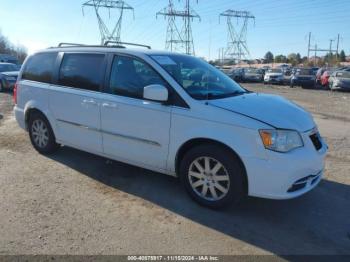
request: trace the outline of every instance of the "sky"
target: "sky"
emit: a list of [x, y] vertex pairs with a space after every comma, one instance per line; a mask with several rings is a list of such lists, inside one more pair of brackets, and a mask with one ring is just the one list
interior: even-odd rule
[[[316, 44], [321, 48], [329, 49], [330, 39], [336, 40], [338, 32], [340, 36], [339, 48], [350, 54], [350, 0], [197, 0], [191, 0], [191, 7], [201, 16], [201, 21], [193, 20], [192, 25], [194, 43], [196, 55], [210, 59], [217, 59], [220, 48], [226, 47], [227, 39], [227, 26], [225, 18], [219, 19], [219, 14], [228, 9], [249, 11], [256, 17], [255, 21], [250, 21], [248, 25], [247, 44], [252, 58], [262, 58], [268, 50], [275, 55], [282, 54], [286, 55], [299, 52], [302, 56], [307, 55], [308, 35], [312, 31], [311, 46]], [[0, 30], [12, 43], [24, 45], [30, 53], [34, 51], [56, 45], [61, 42], [72, 42], [90, 44], [100, 44], [100, 36], [96, 17], [93, 9], [85, 8], [83, 15], [82, 6], [83, 0], [0, 0]], [[124, 0], [134, 8], [134, 13], [126, 11], [123, 20], [121, 36], [122, 41], [152, 45], [153, 49], [164, 50], [165, 44], [167, 21], [162, 17], [156, 18], [156, 13], [168, 5], [168, 0]], [[110, 17], [104, 12], [107, 26], [112, 25], [116, 19], [116, 13], [111, 13]], [[173, 0], [177, 9], [184, 9], [184, 1]], [[234, 20], [233, 24], [238, 30], [241, 25], [240, 20]], [[333, 42], [334, 49], [337, 42]], [[180, 18], [177, 23], [182, 23]]]

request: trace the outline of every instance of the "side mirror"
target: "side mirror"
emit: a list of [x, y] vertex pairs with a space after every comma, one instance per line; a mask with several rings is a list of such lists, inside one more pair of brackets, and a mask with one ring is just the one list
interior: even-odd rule
[[144, 87], [143, 96], [146, 99], [154, 101], [164, 102], [168, 101], [168, 89], [162, 85], [156, 84], [152, 84], [154, 85], [149, 85]]

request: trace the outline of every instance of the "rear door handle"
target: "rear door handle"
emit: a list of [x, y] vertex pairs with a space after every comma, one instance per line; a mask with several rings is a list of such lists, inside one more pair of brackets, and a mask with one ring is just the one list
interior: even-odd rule
[[108, 108], [112, 108], [117, 109], [118, 108], [117, 104], [113, 103], [109, 103], [106, 102], [102, 103], [102, 107]]
[[98, 104], [95, 100], [91, 99], [83, 99], [83, 103], [82, 101], [83, 104], [98, 105]]

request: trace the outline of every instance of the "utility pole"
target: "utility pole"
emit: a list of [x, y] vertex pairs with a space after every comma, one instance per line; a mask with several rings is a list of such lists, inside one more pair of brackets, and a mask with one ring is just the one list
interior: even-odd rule
[[[84, 7], [90, 7], [94, 8], [95, 12], [98, 22], [101, 38], [101, 44], [103, 44], [107, 41], [121, 42], [121, 33], [122, 21], [124, 13], [124, 10], [128, 10], [134, 12], [134, 8], [129, 5], [123, 0], [90, 0], [82, 4], [83, 12], [84, 16]], [[118, 10], [119, 16], [112, 30], [108, 28], [103, 18], [101, 13], [102, 9], [106, 9], [110, 15], [112, 10]]]
[[315, 50], [314, 60], [314, 64], [316, 64], [317, 52], [317, 43], [315, 46], [314, 52]]
[[[229, 9], [219, 14], [219, 22], [221, 16], [227, 17], [228, 40], [225, 55], [233, 59], [234, 59], [240, 63], [243, 58], [247, 58], [247, 56], [251, 56], [247, 46], [247, 33], [248, 23], [249, 19], [253, 19], [255, 22], [255, 17], [250, 12], [246, 11], [238, 11]], [[235, 27], [233, 26], [232, 19], [236, 19], [234, 18], [244, 20], [239, 30], [235, 30]]]
[[317, 44], [316, 43], [314, 48], [311, 48], [311, 31], [309, 34], [308, 51], [308, 58], [311, 51], [313, 51], [315, 52], [315, 60], [316, 62], [316, 58], [317, 52], [326, 52], [330, 54], [328, 55], [332, 55], [334, 51], [335, 52], [336, 52], [338, 58], [339, 46], [339, 42], [340, 36], [338, 33], [337, 42], [337, 48], [336, 50], [332, 49], [333, 43], [335, 41], [334, 39], [330, 39], [330, 44], [329, 49], [323, 48], [318, 48]]
[[[161, 15], [168, 18], [167, 34], [166, 41], [166, 49], [170, 50], [174, 49], [190, 55], [195, 55], [193, 38], [192, 34], [191, 23], [196, 17], [200, 22], [200, 17], [190, 6], [190, 0], [185, 0], [185, 9], [182, 11], [175, 10], [172, 0], [169, 0], [169, 4], [167, 8], [165, 8], [157, 13], [156, 16]], [[176, 17], [182, 17], [184, 22], [181, 31], [179, 31], [176, 22]]]
[[308, 61], [309, 59], [310, 54], [310, 50], [311, 36], [311, 32], [309, 32], [308, 46]]
[[331, 39], [330, 40], [330, 46], [329, 50], [330, 56], [332, 53], [332, 42], [335, 40]]
[[338, 61], [339, 55], [339, 44], [340, 34], [338, 34], [337, 37], [337, 42], [336, 57]]

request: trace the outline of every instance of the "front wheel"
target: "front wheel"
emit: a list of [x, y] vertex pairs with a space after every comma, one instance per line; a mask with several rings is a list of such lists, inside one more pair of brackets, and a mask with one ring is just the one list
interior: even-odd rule
[[34, 113], [30, 117], [28, 125], [30, 139], [32, 144], [37, 151], [42, 154], [48, 154], [52, 153], [58, 149], [60, 145], [56, 143], [54, 134], [50, 125], [48, 121], [45, 116], [40, 113]]
[[191, 149], [187, 152], [182, 160], [180, 167], [180, 178], [191, 197], [200, 204], [212, 208], [218, 208], [231, 203], [232, 204], [238, 203], [246, 194], [245, 187], [245, 171], [237, 156], [224, 147], [209, 144], [195, 147]]

